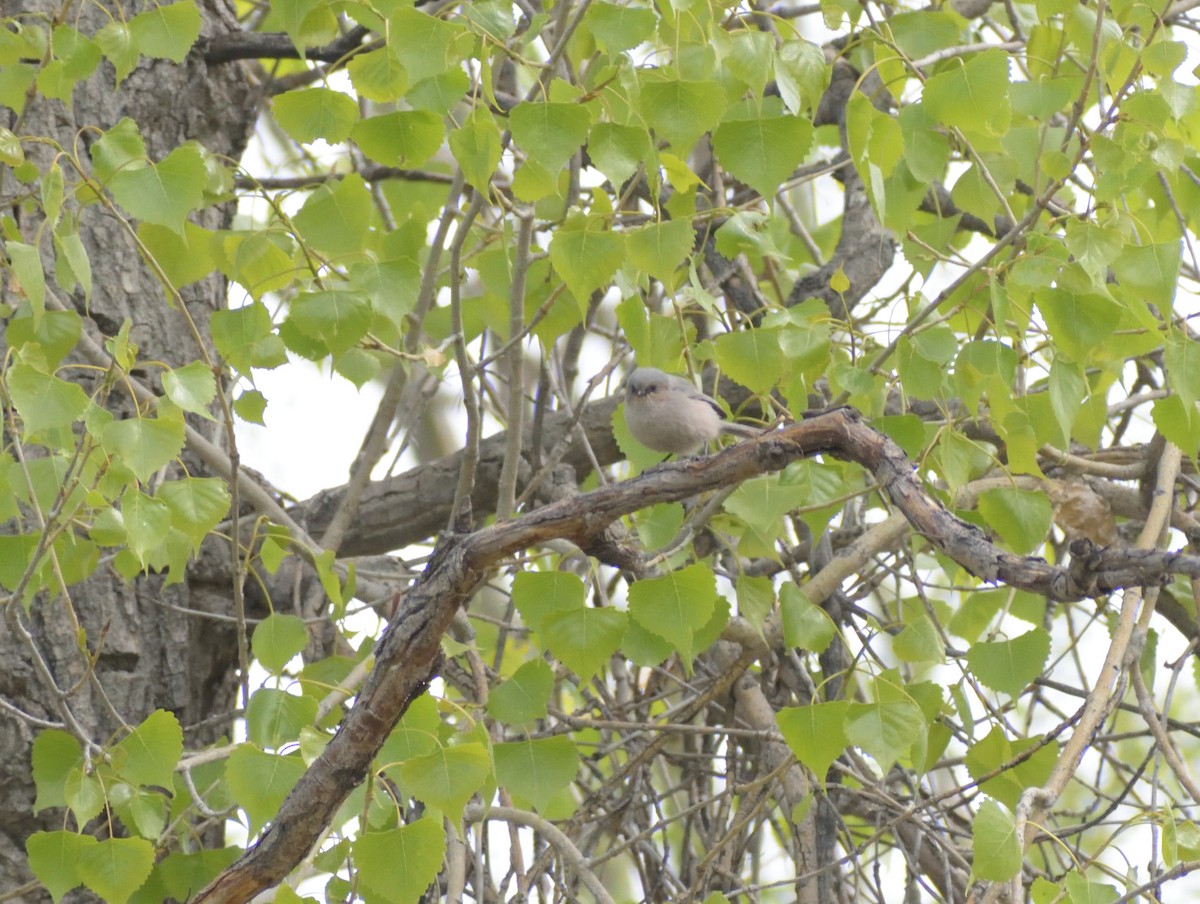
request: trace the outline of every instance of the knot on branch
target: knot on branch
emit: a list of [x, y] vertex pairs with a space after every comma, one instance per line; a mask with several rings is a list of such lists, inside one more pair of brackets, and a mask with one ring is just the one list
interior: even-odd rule
[[1158, 587], [1168, 585], [1176, 573], [1194, 577], [1200, 575], [1200, 558], [1175, 551], [1146, 550], [1117, 547], [1101, 547], [1086, 538], [1078, 538], [1069, 544], [1071, 559], [1068, 570], [1072, 581], [1083, 596], [1101, 596], [1126, 587]]

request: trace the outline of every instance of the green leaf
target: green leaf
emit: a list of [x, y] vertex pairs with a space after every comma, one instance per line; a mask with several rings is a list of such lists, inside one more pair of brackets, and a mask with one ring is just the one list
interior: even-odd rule
[[827, 649], [837, 632], [836, 626], [825, 611], [811, 602], [801, 589], [791, 582], [787, 582], [780, 589], [781, 613], [785, 642], [790, 646], [819, 653]]
[[776, 595], [773, 582], [768, 577], [742, 574], [736, 580], [736, 597], [738, 612], [740, 616], [761, 632], [776, 603]]
[[593, 292], [605, 286], [626, 258], [623, 238], [600, 224], [597, 219], [573, 213], [551, 239], [549, 254], [552, 263], [582, 307], [587, 305]]
[[[373, 315], [368, 298], [356, 292], [332, 290], [320, 292], [301, 293], [290, 303], [289, 314], [285, 326], [297, 328], [304, 336], [320, 342], [326, 353], [336, 355], [355, 347], [371, 326]], [[289, 338], [284, 330], [285, 342]]]
[[406, 5], [398, 9], [388, 17], [389, 41], [407, 72], [411, 83], [415, 84], [444, 72], [451, 66], [452, 46], [459, 36], [467, 33], [461, 25], [443, 20]]
[[265, 396], [258, 390], [246, 390], [234, 401], [233, 408], [236, 415], [243, 420], [265, 426], [263, 417], [267, 403]]
[[1050, 651], [1050, 635], [1042, 628], [1038, 627], [1011, 640], [975, 643], [968, 652], [967, 659], [969, 668], [982, 684], [995, 691], [1014, 697], [1020, 694], [1042, 671]]
[[80, 863], [85, 851], [99, 843], [93, 837], [65, 831], [35, 832], [25, 841], [29, 866], [35, 876], [48, 890], [56, 903], [69, 891], [84, 882], [80, 872]]
[[849, 743], [845, 729], [850, 704], [840, 700], [797, 707], [787, 707], [777, 712], [776, 719], [781, 733], [799, 762], [809, 768], [819, 781], [823, 783], [830, 766], [842, 754]]
[[1168, 334], [1163, 346], [1163, 355], [1171, 386], [1186, 407], [1193, 406], [1200, 398], [1200, 345], [1188, 337]]
[[907, 391], [919, 398], [938, 398], [943, 394], [944, 384], [948, 371], [945, 361], [939, 361], [925, 352], [928, 350], [918, 341], [920, 337], [909, 336], [902, 336], [898, 349], [898, 371]]
[[126, 23], [116, 20], [109, 22], [95, 34], [95, 38], [104, 54], [114, 66], [116, 86], [119, 87], [123, 81], [137, 66], [140, 56], [129, 27]]
[[37, 71], [33, 64], [14, 62], [7, 65], [0, 66], [0, 103], [10, 108], [19, 116], [23, 110], [28, 97], [28, 93], [36, 77]]
[[1017, 553], [1023, 555], [1030, 553], [1044, 542], [1053, 517], [1052, 505], [1044, 492], [1005, 487], [985, 491], [979, 496], [978, 510], [988, 525]]
[[347, 65], [347, 71], [356, 92], [364, 98], [379, 103], [393, 102], [403, 97], [409, 85], [409, 76], [393, 45], [367, 52], [356, 54]]
[[369, 191], [362, 177], [356, 173], [351, 173], [332, 186], [323, 186], [313, 192], [293, 219], [300, 236], [316, 250], [331, 256], [361, 252], [365, 243], [371, 222], [372, 202]]
[[292, 658], [300, 654], [308, 644], [308, 630], [303, 619], [293, 615], [273, 613], [257, 625], [251, 639], [252, 651], [255, 658], [264, 668], [273, 673], [279, 673]]
[[785, 484], [779, 475], [769, 475], [746, 481], [731, 494], [724, 504], [725, 509], [759, 532], [770, 536], [780, 529], [779, 521], [783, 515], [809, 503], [811, 496], [811, 487], [800, 484]]
[[907, 57], [916, 59], [955, 45], [959, 40], [962, 22], [958, 15], [950, 12], [935, 12], [930, 9], [919, 12], [901, 13], [890, 18], [888, 24], [897, 45]]
[[756, 329], [722, 333], [716, 339], [717, 360], [721, 368], [734, 380], [757, 393], [768, 393], [779, 380], [785, 369], [785, 360], [778, 330], [766, 329]]
[[419, 293], [422, 271], [415, 261], [409, 258], [379, 259], [372, 257], [350, 265], [347, 269], [350, 284], [359, 292], [366, 295], [371, 301], [375, 313], [386, 317], [400, 332], [406, 328], [405, 318], [413, 310]]
[[18, 412], [21, 416], [26, 434], [32, 434], [44, 430], [68, 426], [83, 415], [89, 403], [89, 397], [78, 384], [71, 383], [22, 363], [17, 363], [10, 368], [7, 377], [7, 389]]
[[611, 56], [633, 48], [653, 38], [657, 23], [657, 17], [652, 9], [604, 2], [594, 2], [588, 10], [585, 21], [595, 38], [598, 46]]
[[[1040, 787], [1048, 780], [1057, 761], [1059, 746], [1055, 743], [1043, 744], [1040, 737], [1010, 739], [1002, 726], [994, 725], [985, 737], [971, 746], [963, 760], [971, 777], [981, 782], [980, 790], [1015, 812], [1021, 795], [1028, 787]], [[1019, 759], [1017, 763], [1006, 768], [985, 781], [984, 777]], [[1026, 756], [1026, 752], [1035, 747], [1039, 748]]]
[[768, 229], [769, 223], [766, 216], [760, 211], [748, 210], [738, 212], [729, 217], [717, 230], [715, 241], [717, 250], [724, 255], [732, 258], [743, 252], [754, 255], [771, 257], [787, 261], [787, 256], [775, 244]]
[[724, 121], [713, 133], [712, 144], [721, 161], [735, 177], [754, 188], [764, 199], [771, 200], [782, 185], [804, 159], [811, 144], [814, 129], [811, 123], [794, 115], [750, 117]]
[[612, 608], [586, 608], [550, 613], [542, 620], [539, 632], [549, 650], [565, 665], [576, 673], [584, 683], [598, 672], [621, 645], [628, 626], [628, 614]]
[[543, 659], [535, 659], [525, 663], [510, 677], [493, 690], [489, 695], [486, 708], [489, 714], [499, 721], [516, 726], [546, 717], [549, 697], [554, 685], [553, 671]]
[[[45, 65], [38, 77], [38, 86], [46, 96], [68, 103], [72, 101], [73, 91], [78, 82], [89, 77], [95, 69], [101, 58], [101, 48], [89, 38], [67, 25], [59, 25], [53, 30], [52, 45], [54, 58]], [[56, 218], [47, 210], [48, 219], [52, 222]]]
[[386, 768], [416, 757], [426, 756], [438, 748], [438, 733], [442, 723], [433, 698], [426, 694], [414, 701], [402, 718], [399, 724], [389, 735], [376, 759], [377, 768]]
[[69, 586], [90, 577], [99, 565], [100, 551], [97, 545], [89, 539], [70, 531], [65, 531], [54, 541], [53, 552], [58, 561], [58, 569], [62, 576], [63, 582]]
[[361, 834], [353, 843], [353, 853], [360, 880], [367, 888], [388, 904], [416, 904], [440, 872], [445, 850], [444, 829], [440, 818], [424, 817], [411, 824], [384, 832]]
[[693, 81], [663, 77], [652, 70], [643, 70], [641, 87], [642, 115], [655, 132], [670, 143], [675, 153], [681, 155], [687, 155], [700, 135], [715, 127], [724, 115], [726, 105], [725, 96], [720, 84], [714, 81]]
[[264, 748], [279, 748], [288, 743], [298, 741], [302, 728], [312, 725], [316, 718], [318, 703], [314, 697], [295, 695], [281, 689], [264, 687], [259, 689], [252, 695], [246, 711], [247, 737], [250, 742]]
[[1163, 855], [1165, 863], [1169, 866], [1174, 866], [1182, 862], [1200, 859], [1200, 831], [1195, 822], [1181, 815], [1176, 815], [1176, 810], [1169, 805], [1164, 808], [1161, 818], [1163, 833]]
[[[96, 43], [69, 26], [59, 25], [54, 29], [53, 42], [54, 59], [46, 63], [38, 77], [38, 86], [42, 93], [50, 97], [70, 104], [75, 86], [81, 80], [91, 75], [101, 58], [101, 51]], [[47, 207], [47, 220], [54, 222], [57, 217], [57, 212], [52, 213]], [[55, 165], [51, 172], [59, 169]]]
[[807, 40], [796, 38], [783, 43], [775, 60], [775, 75], [780, 94], [788, 111], [794, 115], [815, 110], [830, 81], [831, 67], [821, 47]]
[[1108, 266], [1121, 250], [1123, 243], [1120, 231], [1110, 227], [1103, 227], [1095, 222], [1084, 220], [1069, 220], [1065, 225], [1065, 243], [1067, 248], [1088, 274], [1099, 284], [1103, 284], [1107, 274]]
[[336, 552], [332, 549], [326, 549], [316, 556], [313, 563], [323, 590], [334, 604], [334, 610], [340, 618], [340, 611], [344, 606], [346, 600], [353, 595], [355, 566], [352, 561], [347, 568], [347, 580], [345, 591], [333, 566], [336, 560]]
[[1179, 396], [1175, 395], [1155, 401], [1152, 407], [1152, 417], [1156, 427], [1168, 441], [1182, 448], [1191, 448], [1200, 446], [1200, 416], [1194, 406], [1185, 406]]
[[109, 786], [108, 801], [121, 821], [140, 836], [153, 841], [159, 838], [166, 826], [167, 814], [167, 799], [162, 790], [157, 788], [148, 790], [135, 788], [123, 782]]
[[24, 162], [25, 158], [20, 139], [9, 129], [0, 127], [0, 162], [12, 167], [16, 167]]
[[118, 171], [147, 166], [145, 145], [140, 135], [137, 124], [129, 117], [125, 117], [103, 134], [89, 149], [96, 177], [103, 182], [108, 181]]
[[1161, 244], [1129, 245], [1112, 263], [1112, 268], [1120, 284], [1155, 306], [1165, 315], [1171, 311], [1177, 286], [1182, 248], [1178, 240]]
[[172, 526], [186, 535], [191, 542], [194, 551], [198, 553], [201, 544], [205, 538], [228, 514], [231, 500], [229, 491], [224, 481], [217, 478], [184, 478], [161, 482], [154, 495], [166, 504], [171, 514]]
[[161, 225], [183, 235], [185, 217], [202, 204], [208, 183], [208, 171], [199, 149], [193, 145], [185, 145], [177, 148], [158, 164], [126, 167], [116, 172], [108, 182], [108, 186], [117, 202], [134, 218]]
[[204, 417], [210, 420], [216, 420], [208, 409], [216, 395], [216, 381], [211, 367], [198, 360], [183, 367], [164, 371], [162, 378], [164, 390], [168, 398], [179, 408]]
[[458, 746], [440, 748], [427, 755], [409, 759], [398, 767], [401, 782], [414, 797], [450, 816], [457, 816], [470, 798], [484, 783], [491, 771], [491, 761], [486, 748], [479, 743], [465, 743]]
[[41, 189], [42, 204], [48, 224], [57, 225], [61, 214], [64, 190], [64, 179], [61, 167], [55, 162], [51, 166], [43, 178]]
[[729, 36], [730, 49], [724, 60], [730, 72], [746, 84], [754, 95], [761, 96], [770, 78], [776, 62], [776, 52], [773, 37], [765, 31], [738, 30]]
[[218, 267], [214, 253], [215, 233], [185, 221], [182, 233], [164, 226], [146, 222], [138, 223], [138, 236], [166, 276], [171, 285], [177, 288], [194, 283], [210, 275]]
[[40, 256], [37, 247], [9, 240], [5, 245], [13, 273], [19, 283], [19, 289], [29, 301], [34, 313], [35, 318], [40, 317], [45, 308], [45, 276]]
[[1067, 891], [1070, 904], [1113, 904], [1122, 897], [1114, 886], [1106, 883], [1092, 882], [1078, 872], [1071, 872], [1065, 876], [1064, 881]]
[[35, 814], [47, 808], [66, 806], [65, 786], [69, 775], [84, 765], [82, 749], [78, 740], [67, 732], [56, 729], [49, 729], [39, 732], [33, 742], [31, 753], [32, 772], [37, 792], [33, 808]]
[[56, 271], [55, 275], [62, 290], [71, 292], [77, 284], [83, 291], [85, 299], [90, 301], [92, 289], [92, 277], [89, 257], [76, 230], [65, 231], [61, 229], [55, 231], [53, 238], [57, 258], [55, 263]]
[[120, 763], [118, 773], [133, 785], [153, 786], [172, 788], [174, 770], [182, 754], [183, 748], [183, 733], [175, 715], [160, 709], [152, 713], [126, 737], [114, 747], [114, 762]]
[[[0, 535], [0, 586], [9, 591], [15, 590], [29, 568], [34, 552], [39, 544], [39, 537], [35, 534], [23, 535]], [[27, 596], [24, 605], [28, 613], [32, 602]]]
[[552, 737], [494, 745], [494, 754], [497, 783], [515, 795], [531, 802], [536, 809], [544, 810], [554, 795], [569, 786], [577, 772], [580, 759], [576, 746], [567, 736], [560, 735]]
[[973, 823], [973, 849], [972, 872], [975, 878], [993, 882], [1005, 882], [1014, 877], [1020, 868], [1022, 859], [1022, 842], [1017, 836], [1013, 819], [996, 802], [985, 800], [981, 805]]
[[201, 25], [201, 14], [192, 0], [178, 0], [178, 2], [153, 7], [135, 16], [129, 23], [131, 37], [139, 52], [144, 56], [169, 59], [177, 64], [182, 62], [199, 36]]
[[1061, 358], [1056, 358], [1052, 363], [1049, 381], [1049, 397], [1056, 421], [1063, 427], [1063, 439], [1059, 441], [1065, 446], [1070, 437], [1070, 432], [1081, 411], [1088, 392], [1086, 380], [1080, 367]]
[[323, 87], [316, 87], [289, 91], [275, 96], [272, 102], [273, 113], [282, 128], [297, 142], [306, 143], [321, 139], [331, 144], [342, 142], [348, 137], [359, 117], [358, 107], [353, 98], [343, 92]]
[[351, 136], [365, 154], [382, 164], [394, 166], [414, 166], [424, 163], [440, 148], [445, 136], [445, 130], [441, 116], [426, 110], [394, 112], [361, 120], [353, 128]]
[[501, 159], [500, 132], [493, 118], [478, 109], [460, 128], [449, 133], [448, 142], [451, 151], [462, 170], [465, 180], [478, 191], [486, 193], [492, 176]]
[[507, 41], [515, 31], [517, 24], [513, 16], [513, 8], [498, 0], [485, 0], [485, 2], [471, 4], [463, 10], [463, 17], [471, 26], [473, 32], [484, 38], [499, 43]]
[[281, 29], [287, 32], [296, 47], [301, 50], [331, 41], [337, 36], [337, 21], [328, 4], [320, 0], [274, 0], [271, 5], [270, 13], [264, 27], [271, 29]]
[[214, 345], [225, 360], [234, 368], [244, 374], [249, 374], [253, 367], [272, 368], [287, 362], [286, 351], [282, 340], [274, 332], [270, 315], [262, 302], [254, 302], [240, 308], [215, 311], [211, 318], [211, 329]]
[[514, 603], [524, 622], [536, 631], [541, 631], [544, 619], [553, 613], [584, 608], [585, 587], [579, 576], [566, 572], [545, 572], [523, 571], [514, 576], [512, 594]]
[[276, 814], [283, 800], [306, 770], [303, 760], [295, 754], [285, 756], [265, 753], [250, 744], [241, 744], [231, 754], [226, 765], [226, 780], [233, 798], [249, 817], [251, 832], [255, 832]]
[[419, 82], [405, 95], [405, 99], [414, 109], [429, 110], [440, 115], [448, 115], [471, 89], [471, 81], [462, 69], [455, 68]]
[[592, 164], [618, 188], [634, 175], [640, 165], [653, 158], [655, 152], [648, 131], [640, 127], [602, 122], [592, 127], [588, 140], [587, 151]]
[[717, 595], [714, 575], [709, 567], [701, 563], [695, 564], [660, 577], [636, 581], [629, 588], [629, 615], [633, 620], [652, 633], [666, 640], [686, 659], [690, 660], [697, 651], [692, 649], [693, 635], [707, 624], [715, 609]]
[[65, 787], [66, 804], [72, 813], [78, 825], [84, 825], [97, 816], [104, 808], [106, 801], [104, 788], [90, 769], [76, 768], [69, 774]]
[[227, 259], [222, 269], [230, 278], [236, 280], [257, 300], [261, 300], [264, 294], [287, 287], [292, 283], [297, 265], [290, 252], [292, 237], [276, 232], [258, 232], [248, 235], [234, 234], [224, 241], [224, 251]]
[[959, 128], [967, 132], [992, 136], [1003, 135], [1008, 131], [1011, 120], [1011, 107], [1008, 95], [1009, 85], [1009, 56], [1004, 51], [994, 50], [972, 55], [963, 62], [961, 58], [951, 61], [950, 68], [931, 77], [924, 84], [923, 104], [931, 116], [945, 125]]
[[629, 259], [635, 267], [662, 282], [669, 288], [675, 287], [675, 273], [691, 252], [695, 241], [695, 236], [690, 224], [685, 220], [674, 220], [650, 224], [626, 234], [626, 247]]
[[136, 417], [110, 423], [102, 432], [101, 443], [103, 449], [131, 470], [140, 481], [147, 482], [159, 470], [175, 459], [181, 452], [184, 442], [184, 424], [182, 419], [177, 417], [163, 417], [153, 418]]
[[943, 644], [933, 620], [922, 612], [910, 620], [892, 642], [893, 650], [899, 659], [906, 662], [942, 662], [945, 658]]
[[907, 697], [893, 700], [880, 700], [868, 703], [851, 703], [845, 726], [845, 733], [849, 742], [858, 746], [872, 756], [886, 773], [894, 762], [907, 753], [916, 741], [924, 735], [927, 723], [920, 708]]
[[514, 107], [510, 114], [510, 124], [513, 137], [532, 161], [545, 170], [553, 172], [561, 168], [580, 148], [587, 136], [591, 121], [588, 111], [578, 103], [526, 102]]
[[[213, 878], [234, 862], [242, 851], [234, 845], [218, 849], [207, 849], [185, 854], [178, 852], [169, 853], [158, 865], [158, 871], [161, 875], [166, 893], [180, 901], [192, 900]], [[276, 904], [284, 904], [278, 888], [275, 893]], [[306, 904], [300, 898], [296, 897], [293, 904]]]
[[110, 838], [85, 847], [79, 852], [78, 873], [84, 884], [111, 904], [124, 904], [149, 877], [155, 861], [154, 846], [143, 838]]
[[120, 515], [125, 530], [127, 547], [143, 568], [147, 566], [149, 559], [160, 550], [166, 538], [171, 521], [170, 511], [166, 504], [131, 487], [122, 495]]

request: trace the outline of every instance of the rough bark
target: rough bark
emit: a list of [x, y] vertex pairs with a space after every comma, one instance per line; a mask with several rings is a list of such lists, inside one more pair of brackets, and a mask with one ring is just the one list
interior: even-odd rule
[[[208, 620], [181, 617], [162, 603], [228, 614], [231, 608], [229, 587], [196, 580], [164, 589], [161, 578], [151, 577], [128, 583], [102, 565], [96, 576], [72, 589], [72, 601], [94, 660], [94, 682], [85, 681], [89, 662], [82, 654], [63, 599], [36, 599], [28, 616], [17, 610], [5, 614], [24, 621], [59, 688], [73, 688], [67, 703], [93, 741], [106, 742], [119, 727], [96, 691], [100, 686], [121, 718], [134, 725], [158, 707], [175, 713], [185, 730], [186, 746], [206, 745], [229, 731], [227, 723], [206, 724], [209, 715], [232, 711], [236, 649], [230, 628]], [[112, 67], [105, 61], [89, 80], [77, 86], [70, 104], [36, 95], [21, 115], [0, 107], [0, 123], [22, 135], [47, 136], [87, 160], [86, 147], [103, 131], [127, 116], [137, 122], [151, 158], [158, 159], [185, 141], [196, 140], [215, 153], [236, 160], [241, 156], [254, 121], [254, 98], [244, 72], [237, 66], [211, 67], [194, 51], [183, 64], [146, 61], [116, 87]], [[90, 334], [97, 339], [112, 335], [129, 319], [142, 359], [181, 363], [195, 359], [197, 351], [179, 310], [172, 309], [122, 226], [99, 204], [82, 209], [80, 235], [91, 261], [95, 288], [89, 301], [78, 291], [69, 295], [50, 282], [50, 290], [80, 313]], [[25, 861], [25, 840], [35, 829], [62, 828], [62, 812], [34, 816], [30, 750], [35, 728], [8, 713], [0, 721], [0, 783], [6, 804], [0, 816], [0, 888], [12, 890], [31, 880]], [[28, 714], [52, 721], [58, 719], [51, 688], [37, 676], [28, 646], [8, 629], [0, 632], [0, 697]], [[218, 273], [184, 290], [183, 297], [192, 317], [206, 335], [209, 314], [225, 304], [225, 281]], [[25, 207], [14, 207], [13, 197], [26, 190], [6, 168], [0, 168], [0, 203], [15, 214], [26, 242], [34, 239], [39, 223]], [[57, 21], [62, 5], [48, 0], [0, 5], [5, 14], [21, 13], [24, 22]], [[87, 34], [108, 22], [104, 10], [87, 3], [73, 8], [74, 25]], [[205, 35], [225, 30], [229, 12], [218, 15], [219, 0], [201, 2]], [[232, 205], [202, 211], [196, 221], [211, 228], [229, 225]], [[50, 147], [27, 145], [28, 157], [43, 168], [50, 162]], [[137, 1], [123, 8], [130, 18], [151, 4]], [[47, 892], [30, 891], [22, 901], [51, 900]], [[51, 259], [49, 235], [43, 238], [44, 259]], [[4, 302], [18, 303], [6, 282]], [[65, 900], [91, 900], [80, 891]]]

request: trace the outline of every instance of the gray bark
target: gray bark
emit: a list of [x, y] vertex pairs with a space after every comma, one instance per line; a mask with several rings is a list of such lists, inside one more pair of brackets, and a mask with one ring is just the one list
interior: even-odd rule
[[[70, 589], [94, 661], [94, 681], [87, 680], [87, 666], [63, 599], [35, 598], [29, 616], [14, 608], [0, 637], [0, 698], [36, 718], [58, 721], [53, 688], [37, 674], [29, 648], [13, 630], [13, 619], [22, 620], [60, 689], [73, 689], [66, 702], [92, 741], [107, 743], [118, 726], [97, 692], [100, 687], [122, 719], [134, 726], [158, 707], [173, 712], [184, 727], [186, 747], [201, 746], [228, 732], [236, 685], [236, 647], [229, 623], [182, 616], [162, 603], [229, 615], [232, 608], [229, 584], [207, 584], [199, 577], [167, 589], [154, 575], [128, 584], [103, 564], [92, 578]], [[138, 123], [152, 159], [157, 160], [185, 141], [196, 140], [215, 153], [238, 160], [254, 122], [255, 97], [241, 64], [209, 67], [195, 49], [183, 65], [146, 60], [116, 88], [113, 69], [106, 60], [88, 81], [78, 84], [71, 104], [36, 96], [22, 114], [0, 106], [0, 124], [23, 136], [46, 136], [87, 160], [86, 146], [126, 115]], [[95, 287], [89, 302], [80, 291], [67, 295], [47, 275], [52, 293], [79, 312], [94, 339], [112, 336], [128, 318], [142, 359], [181, 363], [196, 359], [197, 350], [179, 311], [172, 309], [123, 228], [100, 204], [82, 209], [80, 235], [91, 261]], [[0, 785], [6, 805], [0, 809], [0, 889], [16, 890], [32, 879], [25, 861], [25, 841], [33, 831], [63, 828], [62, 811], [32, 813], [35, 794], [29, 755], [36, 727], [7, 711], [0, 719]], [[225, 282], [219, 273], [183, 290], [187, 308], [205, 336], [210, 314], [225, 303]], [[34, 241], [40, 221], [33, 206], [14, 206], [14, 198], [29, 189], [0, 167], [0, 206], [15, 215], [24, 240]], [[0, 13], [20, 16], [23, 23], [45, 25], [61, 13], [61, 4], [46, 0], [2, 0]], [[95, 5], [73, 6], [71, 25], [91, 35], [109, 20]], [[200, 0], [205, 36], [226, 30], [231, 13], [216, 8], [223, 0]], [[195, 221], [210, 228], [228, 226], [232, 207], [203, 210]], [[52, 157], [48, 146], [26, 143], [26, 154], [44, 173]], [[124, 3], [124, 15], [131, 18], [150, 3]], [[22, 901], [51, 900], [46, 892], [30, 891]], [[3, 302], [19, 302], [6, 278]], [[42, 243], [43, 260], [53, 260], [48, 235]], [[78, 890], [64, 900], [93, 900]], [[204, 474], [197, 462], [188, 462], [191, 475]], [[207, 722], [214, 714], [226, 714], [225, 721]], [[128, 404], [113, 393], [114, 405]]]

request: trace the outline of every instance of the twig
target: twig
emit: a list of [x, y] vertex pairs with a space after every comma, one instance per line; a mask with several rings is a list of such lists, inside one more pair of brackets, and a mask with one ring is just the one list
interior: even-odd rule
[[[498, 483], [496, 515], [498, 519], [510, 518], [515, 510], [516, 488], [522, 456], [524, 409], [523, 377], [524, 355], [523, 341], [511, 342], [507, 354], [508, 373], [507, 430], [507, 446]], [[530, 256], [534, 211], [530, 209], [518, 211], [518, 227], [509, 300], [509, 337], [517, 337], [524, 329], [525, 292]]]

